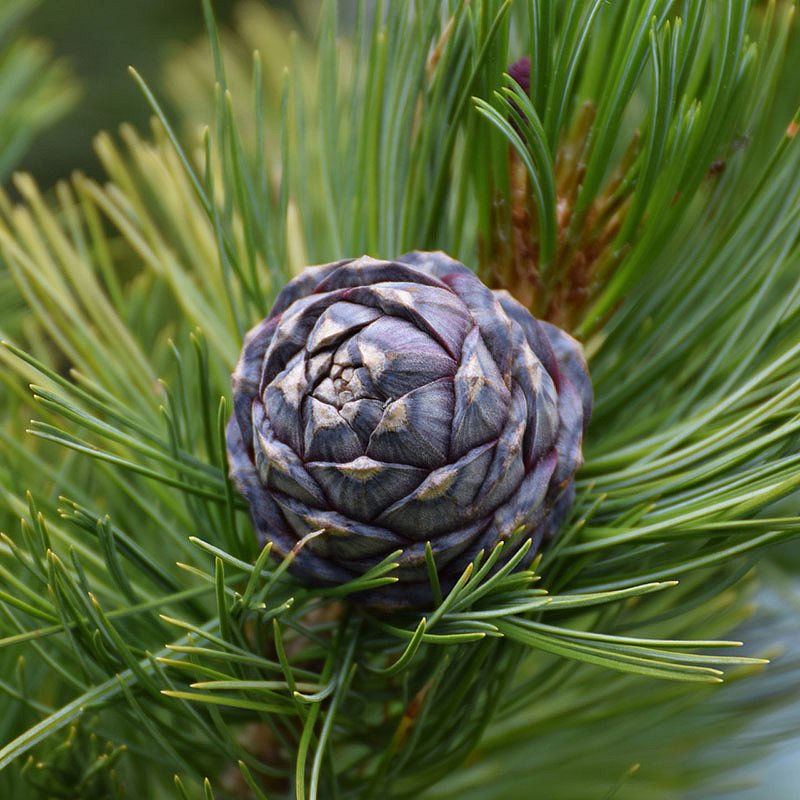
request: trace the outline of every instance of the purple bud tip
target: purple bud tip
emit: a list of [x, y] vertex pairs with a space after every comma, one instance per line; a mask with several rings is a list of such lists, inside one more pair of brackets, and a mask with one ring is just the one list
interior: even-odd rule
[[529, 56], [525, 56], [512, 63], [508, 69], [509, 76], [515, 80], [528, 96], [530, 93], [531, 62]]

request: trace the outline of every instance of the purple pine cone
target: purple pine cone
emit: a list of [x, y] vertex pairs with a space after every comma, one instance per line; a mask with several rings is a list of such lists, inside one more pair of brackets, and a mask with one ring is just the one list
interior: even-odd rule
[[508, 69], [508, 75], [516, 81], [527, 95], [530, 95], [531, 62], [530, 57], [526, 56], [517, 60], [510, 65]]
[[530, 537], [535, 548], [558, 529], [573, 502], [575, 472], [582, 462], [581, 446], [592, 403], [591, 383], [580, 344], [555, 326], [539, 322], [505, 291], [492, 292], [465, 266], [442, 253], [413, 252], [392, 263], [364, 257], [306, 269], [281, 291], [269, 317], [250, 330], [233, 377], [234, 413], [226, 432], [232, 480], [248, 501], [258, 537], [273, 542], [273, 552], [283, 557], [307, 536], [291, 567], [300, 579], [314, 585], [339, 585], [365, 572], [394, 550], [402, 549], [396, 583], [355, 598], [371, 605], [391, 609], [424, 607], [432, 601], [424, 558], [426, 541], [430, 541], [444, 591], [448, 590], [477, 553], [506, 540], [506, 558]]

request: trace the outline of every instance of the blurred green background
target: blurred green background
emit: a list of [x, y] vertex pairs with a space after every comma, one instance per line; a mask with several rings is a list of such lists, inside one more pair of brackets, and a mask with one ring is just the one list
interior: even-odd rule
[[[77, 169], [100, 178], [102, 172], [92, 150], [92, 139], [99, 130], [115, 131], [124, 120], [141, 130], [146, 128], [150, 111], [139, 89], [127, 71], [132, 64], [159, 94], [169, 112], [173, 112], [164, 82], [165, 65], [178, 48], [197, 41], [205, 32], [200, 0], [138, 0], [134, 2], [99, 0], [41, 0], [25, 24], [25, 30], [34, 37], [48, 41], [54, 56], [66, 62], [81, 84], [81, 95], [76, 107], [58, 124], [39, 135], [17, 168], [33, 173], [40, 185], [46, 187]], [[214, 7], [221, 27], [231, 22], [236, 3], [231, 0], [215, 0]], [[294, 4], [289, 0], [261, 1], [262, 5], [282, 8], [290, 14]]]

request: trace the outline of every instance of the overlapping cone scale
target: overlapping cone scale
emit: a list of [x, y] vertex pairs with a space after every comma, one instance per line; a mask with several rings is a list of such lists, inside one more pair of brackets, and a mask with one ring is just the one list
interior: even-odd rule
[[248, 501], [256, 533], [280, 556], [296, 549], [292, 571], [313, 585], [338, 585], [359, 576], [397, 549], [402, 550], [397, 583], [363, 594], [358, 600], [388, 609], [425, 607], [432, 599], [424, 558], [426, 542], [430, 542], [442, 586], [446, 591], [478, 552], [506, 540], [505, 558], [531, 538], [531, 554], [558, 529], [572, 502], [575, 472], [582, 462], [581, 446], [592, 403], [591, 384], [580, 344], [555, 326], [539, 322], [506, 292], [488, 290], [468, 268], [442, 253], [413, 252], [393, 262], [364, 257], [306, 269], [280, 292], [270, 316], [250, 330], [233, 377], [234, 413], [226, 431], [232, 480]]

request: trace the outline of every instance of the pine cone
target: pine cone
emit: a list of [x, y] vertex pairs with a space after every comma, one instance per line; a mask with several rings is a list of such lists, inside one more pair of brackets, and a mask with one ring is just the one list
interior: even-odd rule
[[532, 538], [531, 556], [544, 538], [551, 537], [566, 515], [574, 494], [574, 473], [582, 461], [581, 446], [592, 403], [591, 385], [580, 344], [551, 324], [538, 322], [506, 292], [488, 290], [467, 267], [441, 253], [413, 252], [392, 263], [367, 257], [308, 268], [281, 291], [269, 317], [250, 330], [233, 377], [234, 414], [226, 431], [232, 480], [248, 501], [256, 531], [281, 557], [296, 549], [292, 572], [313, 585], [337, 585], [357, 577], [395, 550], [402, 549], [396, 583], [362, 595], [362, 602], [390, 609], [426, 606], [432, 599], [425, 563], [425, 544], [430, 542], [443, 589], [447, 591], [476, 554], [506, 540], [506, 558]]

